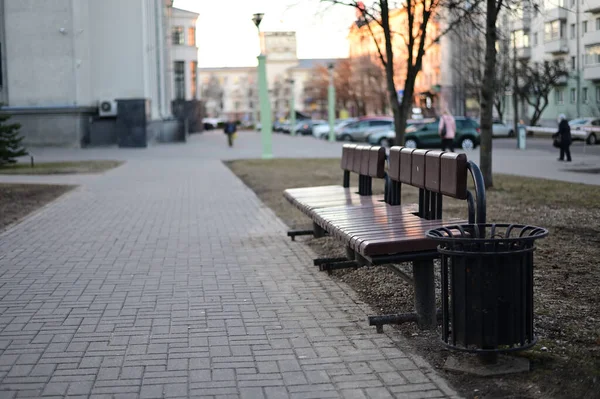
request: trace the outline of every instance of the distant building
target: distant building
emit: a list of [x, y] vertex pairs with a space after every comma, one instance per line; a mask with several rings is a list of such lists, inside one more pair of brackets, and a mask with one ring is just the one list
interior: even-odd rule
[[[420, 107], [425, 114], [428, 110], [433, 113], [433, 108], [439, 103], [441, 89], [443, 84], [441, 72], [442, 62], [440, 47], [434, 40], [439, 33], [438, 23], [432, 19], [428, 24], [426, 44], [427, 42], [427, 49], [423, 58], [422, 68], [417, 77], [415, 84], [413, 103], [415, 107]], [[350, 28], [348, 38], [350, 49], [349, 58], [356, 63], [360, 64], [361, 59], [367, 59], [380, 65], [377, 43], [384, 52], [385, 41], [382, 29], [379, 24], [372, 21], [368, 25], [359, 14], [358, 19]], [[403, 91], [406, 74], [407, 47], [400, 35], [392, 35], [392, 41], [395, 72], [394, 81], [400, 97]], [[404, 9], [390, 10], [390, 26], [407, 26], [407, 16]], [[374, 111], [368, 109], [369, 113]]]
[[[13, 116], [13, 120], [21, 123], [26, 145], [47, 145], [80, 146], [89, 140], [90, 122], [98, 117], [99, 104], [106, 101], [109, 110], [114, 99], [146, 99], [149, 139], [170, 134], [178, 126], [171, 113], [174, 85], [170, 35], [172, 0], [59, 0], [47, 1], [25, 0], [0, 0], [0, 101]], [[183, 59], [192, 78], [192, 56]], [[190, 86], [186, 91], [186, 99], [194, 91]]]
[[[298, 59], [296, 53], [296, 39], [295, 32], [261, 32], [261, 45], [267, 57], [267, 78], [273, 118], [284, 118], [290, 115], [292, 79], [294, 83], [295, 108], [297, 112], [311, 114], [311, 104], [305, 100], [305, 83], [311, 78], [311, 72], [316, 65], [324, 65], [337, 60], [321, 59]], [[201, 99], [205, 101], [207, 116], [218, 118], [234, 118], [244, 122], [253, 123], [259, 119], [259, 103], [257, 89], [257, 67], [224, 67], [222, 68], [199, 68], [199, 74]]]
[[[564, 113], [568, 119], [580, 117], [600, 116], [600, 0], [587, 0], [582, 2], [574, 0], [545, 0], [534, 6], [526, 1], [522, 10], [510, 16], [510, 29], [515, 39], [517, 59], [521, 62], [540, 63], [546, 60], [562, 60], [569, 71], [569, 76], [561, 81], [550, 93], [548, 106], [542, 114], [539, 124], [555, 127], [558, 114]], [[519, 118], [527, 122], [533, 112], [528, 105], [521, 104]], [[505, 115], [507, 120], [514, 120], [512, 96], [508, 95], [507, 100], [508, 106]], [[513, 42], [509, 48], [513, 52]]]

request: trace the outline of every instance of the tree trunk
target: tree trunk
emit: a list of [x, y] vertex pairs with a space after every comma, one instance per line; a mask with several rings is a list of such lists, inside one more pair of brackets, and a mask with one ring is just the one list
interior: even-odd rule
[[385, 66], [387, 90], [393, 115], [396, 134], [395, 144], [402, 145], [404, 144], [404, 127], [406, 122], [402, 121], [398, 99], [394, 79], [394, 64], [392, 42], [389, 20], [389, 10], [387, 0], [380, 0], [381, 17], [382, 27], [384, 33], [385, 43], [385, 51], [386, 59]]
[[483, 176], [486, 188], [493, 187], [492, 166], [492, 134], [493, 108], [496, 84], [495, 68], [496, 66], [496, 38], [497, 34], [496, 30], [497, 12], [497, 0], [486, 0], [487, 7], [486, 18], [486, 28], [485, 39], [486, 43], [484, 73], [483, 82], [487, 82], [481, 87], [481, 135], [480, 166]]

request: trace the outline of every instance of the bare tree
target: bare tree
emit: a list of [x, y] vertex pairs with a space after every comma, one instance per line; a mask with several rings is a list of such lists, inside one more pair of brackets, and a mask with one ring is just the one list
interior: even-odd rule
[[[413, 101], [416, 78], [422, 67], [423, 57], [427, 48], [438, 41], [441, 36], [453, 28], [455, 24], [468, 14], [473, 4], [477, 4], [484, 0], [474, 0], [470, 3], [459, 0], [407, 0], [399, 1], [377, 0], [370, 6], [365, 6], [362, 1], [352, 0], [320, 0], [325, 2], [353, 7], [359, 11], [361, 16], [356, 23], [367, 29], [375, 43], [379, 59], [384, 67], [387, 87], [387, 94], [394, 118], [397, 143], [404, 143], [404, 134], [406, 123]], [[399, 104], [394, 76], [395, 70], [392, 38], [398, 36], [406, 47], [406, 66], [404, 76], [404, 94]], [[445, 28], [440, 30], [434, 38], [427, 34], [430, 24], [434, 17], [441, 17], [443, 13], [447, 17]], [[405, 14], [405, 18], [395, 27], [390, 26], [390, 6], [402, 10]], [[383, 35], [383, 43], [379, 43]]]
[[522, 62], [519, 71], [519, 75], [522, 83], [518, 90], [519, 97], [528, 103], [533, 109], [533, 113], [530, 119], [530, 124], [533, 125], [537, 124], [543, 112], [549, 103], [549, 94], [562, 80], [568, 78], [568, 71], [563, 60], [552, 60], [539, 63], [532, 63]]
[[496, 25], [499, 13], [504, 4], [504, 0], [486, 0], [485, 7], [485, 53], [483, 81], [487, 84], [483, 84], [481, 88], [480, 118], [481, 126], [481, 136], [480, 165], [486, 188], [493, 187], [492, 166], [492, 141], [493, 109], [497, 87], [496, 76], [496, 53], [497, 31]]
[[207, 111], [210, 116], [217, 117], [221, 117], [224, 110], [224, 90], [220, 83], [219, 79], [215, 74], [211, 74], [208, 79], [208, 82], [202, 86], [201, 91], [202, 98], [205, 100]]

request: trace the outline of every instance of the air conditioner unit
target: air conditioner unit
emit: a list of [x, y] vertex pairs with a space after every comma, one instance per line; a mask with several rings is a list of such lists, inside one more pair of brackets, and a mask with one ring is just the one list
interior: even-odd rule
[[114, 100], [104, 100], [100, 101], [98, 106], [99, 110], [99, 116], [102, 117], [113, 117], [117, 115], [117, 102]]

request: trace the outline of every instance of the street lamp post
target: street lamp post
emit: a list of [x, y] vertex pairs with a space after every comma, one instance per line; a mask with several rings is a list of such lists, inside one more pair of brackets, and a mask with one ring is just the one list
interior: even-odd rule
[[335, 120], [335, 99], [334, 76], [333, 74], [334, 70], [334, 64], [331, 62], [328, 66], [329, 76], [328, 99], [328, 108], [329, 130], [329, 141], [332, 142], [336, 140], [334, 128]]
[[[258, 85], [260, 109], [261, 132], [262, 150], [262, 159], [268, 159], [273, 158], [272, 149], [272, 131], [271, 108], [269, 100], [267, 84], [266, 61], [266, 56], [263, 52], [262, 45], [261, 46], [261, 51], [258, 57]], [[259, 33], [259, 41], [260, 39], [260, 30], [259, 26], [263, 18], [264, 14], [260, 13], [256, 13], [253, 17], [253, 21], [257, 28]]]
[[288, 81], [287, 81], [290, 85], [290, 90], [291, 94], [289, 111], [290, 113], [290, 132], [293, 137], [296, 133], [296, 117], [295, 104], [294, 83], [294, 79], [288, 79]]

